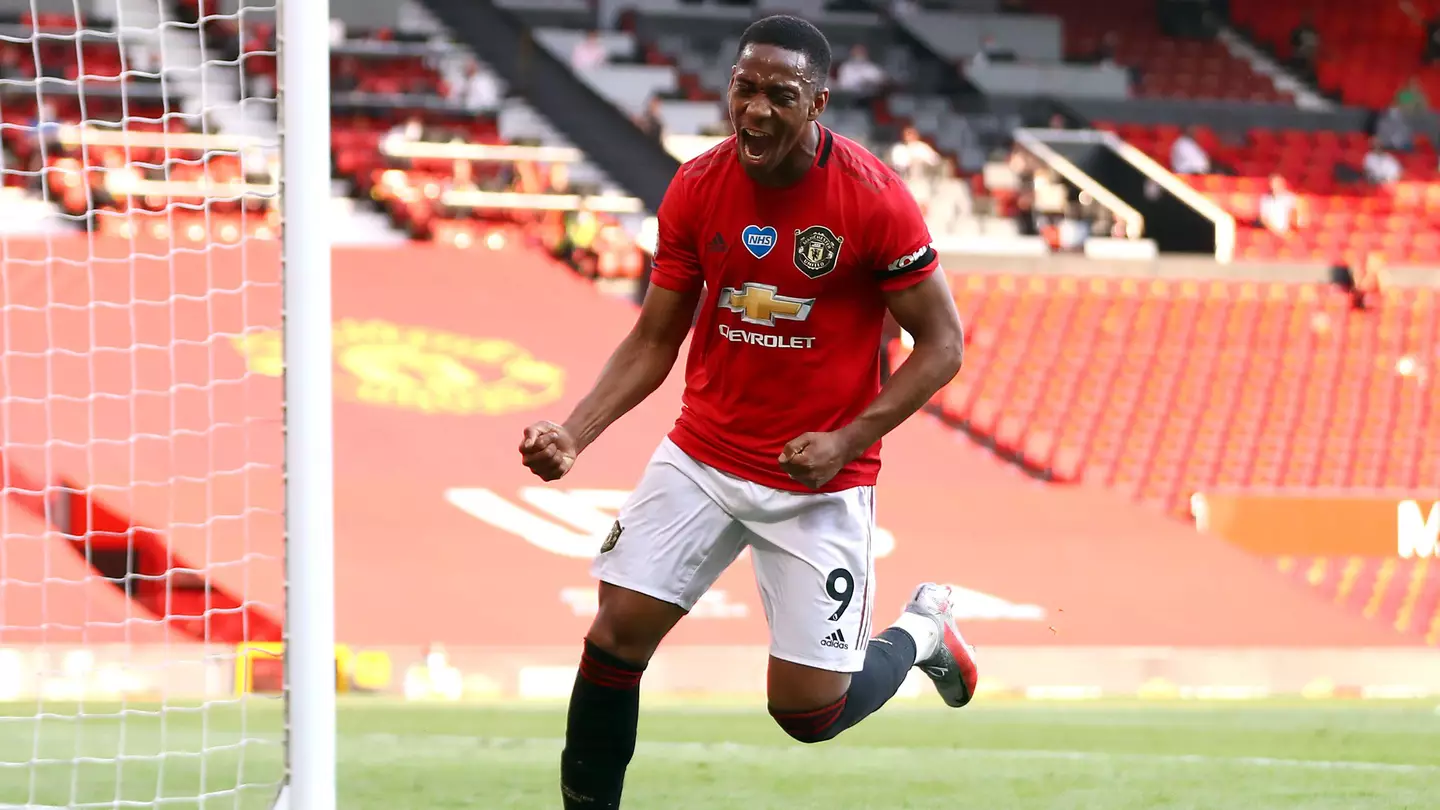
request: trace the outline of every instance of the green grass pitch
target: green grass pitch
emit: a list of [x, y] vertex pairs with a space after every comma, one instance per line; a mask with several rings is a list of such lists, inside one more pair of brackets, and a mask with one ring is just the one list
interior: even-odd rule
[[[791, 810], [810, 807], [825, 810], [1190, 810], [1194, 809], [1379, 810], [1434, 808], [1440, 786], [1440, 719], [1433, 702], [1303, 702], [1298, 700], [1237, 703], [1092, 702], [1058, 703], [982, 702], [957, 712], [923, 702], [889, 707], [832, 743], [807, 747], [788, 741], [759, 707], [646, 705], [626, 794], [626, 810]], [[274, 700], [253, 700], [247, 706], [171, 707], [162, 713], [138, 704], [120, 720], [115, 705], [22, 705], [0, 705], [0, 808], [149, 807], [202, 810], [265, 808], [281, 768], [279, 708]], [[419, 704], [350, 698], [340, 702], [339, 803], [344, 810], [558, 808], [557, 773], [564, 708], [554, 704], [510, 708], [461, 704]]]

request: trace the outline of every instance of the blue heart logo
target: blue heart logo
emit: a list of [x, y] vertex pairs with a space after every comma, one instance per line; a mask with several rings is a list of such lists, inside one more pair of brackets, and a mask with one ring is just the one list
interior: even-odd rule
[[742, 241], [746, 249], [757, 259], [762, 259], [772, 251], [778, 240], [778, 234], [776, 228], [769, 226], [763, 228], [753, 225], [749, 225], [742, 230]]

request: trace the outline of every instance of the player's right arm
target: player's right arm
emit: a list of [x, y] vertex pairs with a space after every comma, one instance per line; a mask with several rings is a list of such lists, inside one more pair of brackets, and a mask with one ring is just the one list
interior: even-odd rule
[[591, 391], [582, 399], [562, 425], [541, 421], [525, 429], [520, 448], [524, 464], [543, 480], [556, 480], [568, 472], [578, 455], [612, 423], [638, 405], [664, 382], [675, 362], [693, 320], [703, 281], [689, 214], [683, 175], [676, 175], [658, 212], [659, 236], [650, 285], [636, 323], [606, 363]]

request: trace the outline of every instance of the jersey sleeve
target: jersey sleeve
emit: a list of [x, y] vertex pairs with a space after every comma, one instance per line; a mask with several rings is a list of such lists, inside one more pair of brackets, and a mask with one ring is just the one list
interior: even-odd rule
[[939, 268], [939, 257], [933, 246], [933, 240], [918, 204], [904, 184], [897, 182], [883, 192], [881, 204], [876, 206], [869, 230], [873, 247], [870, 252], [874, 276], [879, 287], [885, 291], [893, 291], [907, 288], [924, 280]]
[[699, 286], [703, 278], [702, 270], [696, 248], [696, 241], [692, 224], [696, 220], [692, 213], [687, 179], [682, 171], [675, 176], [667, 189], [657, 214], [658, 224], [657, 246], [651, 273], [651, 282], [660, 287], [677, 292], [688, 292]]

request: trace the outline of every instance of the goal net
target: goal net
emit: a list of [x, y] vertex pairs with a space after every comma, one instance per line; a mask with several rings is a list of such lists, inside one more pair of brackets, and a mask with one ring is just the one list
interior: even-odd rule
[[0, 118], [4, 118], [0, 195], [0, 661], [0, 808], [267, 807], [275, 801], [287, 772], [284, 641], [286, 596], [284, 286], [282, 282], [282, 125], [276, 0], [0, 0]]

